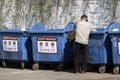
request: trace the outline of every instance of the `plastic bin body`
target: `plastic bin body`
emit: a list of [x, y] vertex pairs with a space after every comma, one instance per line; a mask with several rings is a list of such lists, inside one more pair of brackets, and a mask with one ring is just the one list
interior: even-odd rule
[[89, 53], [88, 51], [89, 55], [89, 63], [92, 64], [104, 65], [112, 63], [111, 62], [111, 45], [110, 47], [111, 43], [110, 38], [106, 32], [105, 29], [97, 29], [97, 31], [91, 32], [89, 39], [89, 44], [88, 45]]
[[32, 61], [32, 54], [31, 43], [30, 45], [31, 41], [30, 37], [28, 37], [27, 33], [24, 33], [19, 30], [21, 29], [11, 29], [9, 30], [1, 30], [0, 33], [0, 58], [1, 60], [16, 61], [20, 61], [18, 62], [25, 61]]
[[36, 62], [47, 62], [49, 63], [58, 62], [56, 63], [61, 62], [65, 62], [65, 63], [73, 61], [73, 47], [72, 42], [67, 41], [67, 34], [66, 32], [73, 29], [74, 23], [73, 24], [72, 22], [68, 24], [65, 29], [45, 29], [45, 27], [44, 26], [40, 24], [36, 24], [31, 28], [30, 33], [30, 34], [32, 38], [32, 42], [33, 56], [33, 60]]
[[113, 64], [116, 65], [120, 65], [120, 23], [114, 22], [115, 23], [110, 23], [112, 24], [108, 25], [107, 30], [111, 38], [112, 46], [111, 44], [112, 48], [112, 54]]

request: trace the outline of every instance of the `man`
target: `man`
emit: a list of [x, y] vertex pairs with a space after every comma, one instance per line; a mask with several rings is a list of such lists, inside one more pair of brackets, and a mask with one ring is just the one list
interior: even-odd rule
[[[88, 49], [87, 51], [88, 45], [88, 41], [90, 32], [94, 30], [93, 26], [91, 26], [93, 25], [87, 22], [88, 20], [87, 16], [86, 15], [82, 15], [81, 18], [81, 20], [77, 22], [76, 27], [75, 43], [75, 48], [74, 59], [75, 73], [79, 73], [80, 72], [85, 73], [87, 69], [87, 53]], [[80, 66], [80, 54], [82, 59], [82, 63]]]

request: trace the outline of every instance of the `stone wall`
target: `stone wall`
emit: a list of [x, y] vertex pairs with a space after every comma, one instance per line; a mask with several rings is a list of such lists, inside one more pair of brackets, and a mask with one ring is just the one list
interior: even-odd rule
[[75, 22], [79, 20], [80, 20], [80, 16], [84, 14], [87, 14], [89, 19], [89, 22], [93, 23], [97, 27], [104, 27], [110, 23], [114, 21], [120, 21], [120, 14], [119, 16], [120, 10], [120, 0], [0, 0], [0, 26], [3, 26], [8, 28], [19, 27], [23, 28], [30, 27], [35, 23], [37, 23], [39, 22], [43, 24], [48, 28], [64, 28], [67, 23], [71, 21]]

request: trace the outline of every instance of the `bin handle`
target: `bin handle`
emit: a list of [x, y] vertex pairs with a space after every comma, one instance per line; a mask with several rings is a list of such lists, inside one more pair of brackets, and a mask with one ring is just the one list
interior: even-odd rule
[[29, 35], [27, 31], [24, 31], [23, 34], [24, 38], [25, 37]]

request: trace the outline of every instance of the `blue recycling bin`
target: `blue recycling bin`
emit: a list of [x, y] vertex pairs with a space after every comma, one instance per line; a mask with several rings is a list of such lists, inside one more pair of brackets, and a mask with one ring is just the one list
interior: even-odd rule
[[111, 44], [112, 48], [112, 58], [113, 62], [112, 60], [114, 66], [113, 71], [114, 74], [118, 74], [119, 73], [120, 59], [120, 23], [116, 22], [112, 22], [114, 23], [109, 24], [107, 28], [107, 32], [108, 32], [111, 38], [112, 46]]
[[3, 68], [4, 67], [6, 67], [6, 61], [13, 61], [20, 62], [21, 64], [21, 68], [24, 69], [25, 63], [25, 62], [32, 61], [32, 50], [31, 41], [30, 37], [29, 37], [27, 32], [26, 31], [22, 31], [18, 28], [13, 28], [15, 29], [1, 30], [0, 31], [0, 58], [2, 61]]
[[111, 49], [111, 45], [110, 36], [109, 38], [108, 34], [104, 28], [97, 28], [96, 30], [98, 31], [94, 31], [90, 33], [88, 45], [88, 51], [89, 61], [87, 61], [91, 64], [94, 64], [99, 65], [99, 70], [97, 70], [101, 73], [104, 73], [106, 70], [106, 66], [107, 64], [111, 64], [111, 54], [112, 56]]
[[67, 41], [67, 31], [69, 31], [73, 29], [74, 24], [75, 23], [71, 22], [64, 28], [66, 29], [46, 29], [43, 25], [38, 23], [39, 24], [36, 24], [32, 27], [30, 28], [29, 32], [32, 39], [32, 47], [33, 55], [33, 59], [35, 63], [34, 65], [33, 63], [33, 70], [35, 70], [39, 69], [39, 62], [43, 62], [48, 64], [59, 63], [63, 64], [64, 63], [68, 63], [73, 61], [73, 46], [72, 42]]

